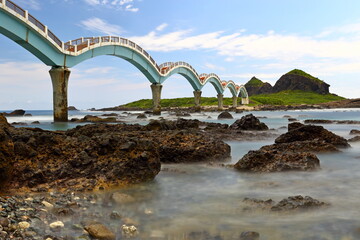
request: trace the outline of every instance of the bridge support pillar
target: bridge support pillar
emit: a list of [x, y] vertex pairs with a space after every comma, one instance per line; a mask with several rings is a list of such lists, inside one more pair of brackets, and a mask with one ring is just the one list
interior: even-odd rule
[[160, 106], [161, 95], [162, 85], [160, 84], [152, 84], [151, 86], [153, 102], [153, 114], [156, 115], [161, 115], [161, 104]]
[[238, 98], [237, 96], [233, 96], [232, 99], [232, 108], [236, 109], [235, 108], [237, 107], [238, 103], [237, 104]]
[[68, 90], [68, 81], [70, 74], [71, 71], [67, 68], [61, 67], [52, 67], [52, 68], [49, 72], [51, 77], [53, 89], [53, 111], [54, 121], [57, 122], [67, 122], [68, 120], [68, 98], [67, 94]]
[[241, 103], [242, 105], [246, 105], [249, 104], [249, 98], [247, 97], [245, 98], [241, 98]]
[[223, 111], [223, 94], [219, 94], [217, 95], [218, 101], [218, 111]]
[[201, 110], [201, 105], [200, 107], [201, 101], [201, 97], [202, 91], [198, 90], [194, 91], [193, 90], [195, 105], [195, 112], [200, 112]]

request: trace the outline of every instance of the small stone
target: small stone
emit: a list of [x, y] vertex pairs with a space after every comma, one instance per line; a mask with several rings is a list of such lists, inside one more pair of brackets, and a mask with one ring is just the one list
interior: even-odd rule
[[121, 219], [122, 218], [121, 214], [116, 211], [114, 211], [110, 214], [110, 218], [113, 219]]
[[112, 197], [111, 195], [113, 201], [119, 204], [122, 204], [131, 203], [135, 202], [135, 198], [127, 194], [122, 193], [118, 192], [116, 192], [112, 194]]
[[27, 198], [26, 197], [25, 201], [31, 201], [35, 200], [31, 197]]
[[233, 119], [233, 116], [228, 112], [223, 112], [218, 115], [218, 119]]
[[19, 222], [18, 224], [19, 228], [24, 229], [26, 229], [30, 227], [30, 223], [23, 221], [24, 222]]
[[42, 203], [46, 208], [50, 209], [54, 208], [54, 205], [46, 201], [42, 201]]
[[122, 233], [123, 237], [128, 238], [136, 237], [139, 234], [137, 229], [136, 227], [132, 225], [132, 226], [123, 225], [122, 228]]
[[88, 232], [91, 237], [102, 240], [114, 240], [116, 239], [115, 235], [112, 231], [102, 224], [98, 223], [95, 223], [85, 226], [85, 230]]
[[48, 226], [53, 230], [58, 230], [62, 228], [64, 228], [64, 223], [60, 221], [57, 221], [52, 223]]
[[240, 240], [259, 240], [260, 238], [260, 234], [256, 232], [248, 231], [244, 232], [242, 232], [240, 236]]
[[8, 218], [0, 217], [0, 225], [4, 227], [7, 227], [8, 226], [10, 222], [9, 222]]

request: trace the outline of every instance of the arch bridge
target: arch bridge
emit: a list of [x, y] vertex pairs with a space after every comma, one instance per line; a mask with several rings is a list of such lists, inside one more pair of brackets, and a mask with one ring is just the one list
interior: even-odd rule
[[226, 81], [222, 80], [214, 73], [206, 74], [204, 73], [199, 75], [195, 69], [189, 64], [185, 62], [168, 62], [158, 65], [146, 50], [135, 43], [128, 39], [116, 36], [82, 37], [71, 41], [65, 42], [61, 41], [50, 29], [25, 10], [10, 0], [0, 0], [0, 33], [14, 41], [30, 52], [46, 65], [51, 66], [50, 74], [53, 88], [53, 99], [54, 121], [68, 121], [68, 99], [67, 95], [68, 83], [70, 72], [69, 68], [73, 67], [82, 62], [95, 57], [103, 55], [112, 55], [123, 59], [132, 64], [145, 75], [151, 84], [153, 100], [153, 114], [160, 114], [161, 110], [160, 102], [162, 85], [168, 78], [174, 74], [180, 74], [190, 83], [194, 91], [195, 105], [196, 110], [200, 110], [201, 91], [204, 86], [209, 83], [214, 87], [217, 92], [219, 110], [223, 109], [223, 94], [226, 89], [229, 89], [233, 97], [233, 107], [237, 107], [238, 96], [241, 97], [242, 104], [248, 104], [248, 95], [244, 85], [238, 85], [231, 81]]

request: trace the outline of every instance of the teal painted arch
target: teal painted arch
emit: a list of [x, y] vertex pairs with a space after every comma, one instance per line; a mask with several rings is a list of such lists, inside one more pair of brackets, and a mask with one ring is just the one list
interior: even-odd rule
[[64, 60], [64, 55], [47, 37], [44, 33], [39, 32], [28, 23], [27, 23], [25, 18], [21, 18], [11, 13], [6, 11], [2, 8], [0, 8], [0, 33], [7, 37], [21, 46], [27, 50], [40, 60], [45, 64], [49, 66], [63, 66]]
[[211, 83], [217, 92], [219, 94], [223, 94], [224, 90], [224, 89], [221, 84], [221, 81], [216, 77], [210, 77], [206, 79], [202, 87], [204, 87], [206, 84]]
[[175, 74], [179, 74], [183, 76], [184, 78], [188, 80], [192, 87], [195, 91], [201, 90], [202, 87], [197, 75], [190, 69], [186, 67], [182, 66], [177, 66], [169, 71], [165, 76], [161, 76], [160, 81], [159, 83], [161, 84], [165, 82], [169, 77]]
[[248, 94], [246, 89], [244, 85], [240, 85], [239, 93], [239, 97], [244, 98], [248, 98]]
[[232, 95], [232, 96], [236, 96], [239, 94], [237, 94], [238, 92], [236, 88], [236, 85], [231, 81], [232, 82], [228, 82], [226, 86], [226, 89], [227, 87], [230, 91]]
[[82, 62], [95, 57], [104, 55], [115, 56], [123, 59], [127, 61], [133, 65], [145, 75], [145, 76], [151, 83], [158, 84], [160, 80], [160, 75], [157, 70], [143, 55], [132, 49], [125, 46], [119, 45], [105, 45], [103, 46], [97, 46], [90, 49], [77, 56], [73, 56], [67, 55], [65, 63], [66, 67], [72, 67]]

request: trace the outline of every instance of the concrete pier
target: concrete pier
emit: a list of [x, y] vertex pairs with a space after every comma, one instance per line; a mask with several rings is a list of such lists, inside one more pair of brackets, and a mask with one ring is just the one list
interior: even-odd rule
[[238, 104], [237, 101], [238, 101], [238, 97], [237, 96], [233, 96], [232, 99], [232, 108], [236, 108]]
[[68, 68], [60, 67], [52, 67], [52, 68], [49, 72], [51, 77], [53, 89], [53, 111], [54, 121], [57, 122], [67, 122], [68, 120], [68, 98], [67, 94], [68, 90], [68, 80], [71, 72]]
[[161, 115], [161, 104], [160, 106], [161, 95], [162, 85], [160, 84], [152, 84], [151, 86], [153, 102], [153, 114], [156, 115]]
[[217, 95], [218, 101], [218, 111], [223, 111], [223, 94], [219, 94]]
[[201, 101], [201, 97], [202, 91], [198, 90], [194, 91], [193, 92], [194, 96], [195, 108], [195, 112], [200, 112], [201, 110], [201, 105], [200, 107]]
[[249, 103], [249, 98], [248, 97], [244, 98], [242, 96], [241, 100], [241, 104], [244, 105], [250, 104]]

